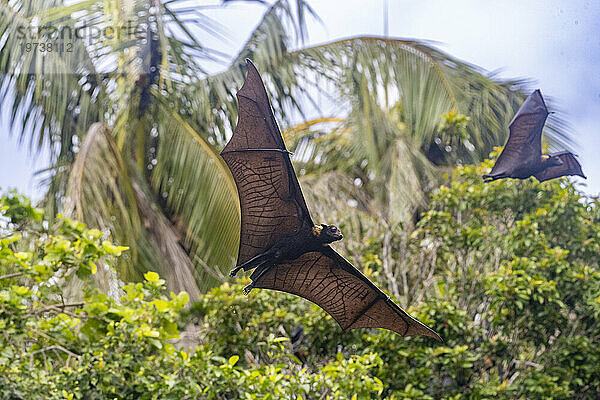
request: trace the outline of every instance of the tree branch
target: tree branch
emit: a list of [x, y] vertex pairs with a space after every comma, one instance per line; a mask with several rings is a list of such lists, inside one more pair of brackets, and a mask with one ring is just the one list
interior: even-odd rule
[[8, 279], [20, 276], [24, 274], [25, 273], [11, 273], [13, 274], [9, 274], [1, 276], [0, 275], [0, 280], [4, 279]]
[[86, 304], [85, 302], [79, 302], [77, 303], [71, 303], [65, 304], [61, 303], [49, 305], [38, 309], [36, 310], [32, 310], [31, 314], [37, 314], [42, 313], [47, 311], [58, 310], [65, 313], [65, 314], [74, 315], [74, 314], [64, 311], [64, 308], [71, 307], [80, 307]]
[[50, 351], [54, 351], [59, 350], [67, 354], [68, 356], [76, 358], [81, 361], [82, 356], [72, 352], [69, 350], [60, 345], [52, 345], [33, 352], [31, 355], [32, 360], [35, 355], [40, 353], [45, 354], [45, 352]]

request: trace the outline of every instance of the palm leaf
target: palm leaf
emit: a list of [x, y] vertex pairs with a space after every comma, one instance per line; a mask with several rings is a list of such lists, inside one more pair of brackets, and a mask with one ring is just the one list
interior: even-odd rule
[[68, 202], [65, 208], [65, 213], [99, 228], [112, 235], [117, 242], [130, 247], [129, 257], [124, 257], [120, 265], [120, 278], [126, 280], [139, 280], [143, 271], [156, 270], [167, 278], [169, 289], [178, 292], [184, 290], [194, 299], [198, 298], [199, 294], [191, 261], [180, 244], [183, 238], [175, 225], [164, 216], [160, 207], [152, 201], [153, 196], [140, 176], [131, 175], [132, 165], [124, 161], [111, 133], [105, 125], [98, 123], [92, 125], [82, 145], [82, 151], [78, 154], [70, 175], [67, 194]]
[[[328, 164], [321, 162], [325, 153], [328, 160], [346, 160], [344, 170], [365, 183], [365, 188], [372, 196], [384, 216], [392, 223], [409, 220], [416, 208], [423, 203], [425, 194], [439, 182], [433, 170], [463, 163], [479, 162], [488, 156], [494, 147], [505, 142], [508, 134], [508, 123], [524, 99], [526, 92], [526, 81], [500, 80], [475, 67], [458, 60], [421, 41], [372, 37], [367, 36], [346, 39], [295, 51], [288, 58], [294, 62], [298, 59], [320, 73], [336, 88], [339, 106], [346, 110], [345, 123], [327, 134], [304, 138], [301, 147], [306, 164], [321, 163], [321, 172], [330, 170]], [[439, 130], [443, 115], [451, 112], [467, 114], [466, 137], [449, 137]], [[550, 121], [547, 131], [550, 144], [570, 145], [570, 141], [559, 121]], [[330, 165], [339, 170], [342, 164], [337, 161]], [[342, 141], [339, 132], [344, 132]]]
[[[160, 110], [158, 133], [160, 143], [156, 159], [156, 166], [152, 171], [152, 184], [154, 191], [161, 194], [166, 208], [172, 213], [171, 217], [184, 233], [184, 244], [197, 271], [200, 290], [205, 290], [216, 284], [210, 271], [225, 271], [235, 265], [235, 257], [238, 246], [240, 220], [236, 189], [229, 171], [215, 148], [191, 128], [180, 116], [165, 105]], [[210, 266], [210, 270], [206, 270], [205, 266]]]

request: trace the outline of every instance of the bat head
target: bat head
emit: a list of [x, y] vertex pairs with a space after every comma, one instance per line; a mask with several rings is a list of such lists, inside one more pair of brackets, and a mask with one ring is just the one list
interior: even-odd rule
[[563, 163], [558, 156], [552, 156], [547, 154], [543, 154], [541, 157], [542, 161], [546, 167], [550, 167], [559, 166], [563, 164]]
[[[320, 240], [324, 243], [329, 243], [340, 240], [344, 237], [341, 232], [336, 226], [330, 225], [321, 224], [321, 228], [318, 236]], [[314, 228], [313, 231], [314, 233]]]

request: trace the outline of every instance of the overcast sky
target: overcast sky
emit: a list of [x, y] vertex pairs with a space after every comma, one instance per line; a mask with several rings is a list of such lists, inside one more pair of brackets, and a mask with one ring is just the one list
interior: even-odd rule
[[[430, 0], [426, 2], [389, 0], [389, 36], [396, 37], [435, 40], [439, 48], [458, 58], [491, 71], [499, 70], [502, 77], [524, 77], [534, 80], [533, 88], [540, 88], [545, 97], [553, 99], [558, 111], [572, 126], [584, 172], [589, 178], [581, 188], [592, 195], [600, 192], [600, 136], [597, 129], [600, 125], [600, 2], [579, 0], [573, 1], [517, 1], [507, 0], [500, 2]], [[384, 0], [365, 1], [361, 0], [327, 1], [308, 0], [324, 23], [309, 21], [309, 45], [346, 37], [366, 34], [381, 35], [384, 29], [383, 16]], [[0, 123], [0, 188], [16, 187], [23, 192], [39, 199], [41, 191], [35, 188], [34, 170], [45, 166], [45, 157], [28, 157], [26, 149], [18, 147], [15, 139], [9, 139], [6, 126], [7, 108], [3, 107]], [[223, 25], [229, 38], [227, 42], [206, 37], [206, 42], [229, 54], [235, 54], [259, 20], [265, 8], [259, 5], [234, 4], [223, 10], [210, 11], [210, 15]]]

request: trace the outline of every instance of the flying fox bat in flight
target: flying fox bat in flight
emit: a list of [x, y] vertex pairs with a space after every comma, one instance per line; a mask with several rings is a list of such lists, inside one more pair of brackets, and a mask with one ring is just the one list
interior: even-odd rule
[[271, 289], [291, 293], [312, 301], [331, 315], [343, 329], [365, 328], [374, 327], [387, 329], [403, 335], [424, 335], [440, 340], [438, 334], [406, 313], [349, 262], [328, 245], [343, 238], [339, 229], [331, 225], [313, 223], [304, 199], [287, 150], [277, 124], [262, 80], [255, 66], [247, 59], [248, 73], [244, 84], [237, 94], [238, 104], [238, 122], [233, 135], [221, 154], [233, 175], [238, 191], [241, 208], [241, 231], [237, 266], [229, 273], [232, 277], [240, 270], [255, 269], [250, 277], [253, 282], [243, 289], [246, 294], [253, 288]]
[[509, 125], [510, 133], [506, 144], [490, 173], [482, 176], [486, 183], [498, 179], [509, 178], [525, 179], [533, 175], [540, 182], [567, 175], [576, 175], [586, 178], [582, 171], [581, 166], [573, 153], [566, 151], [548, 154], [542, 154], [541, 143], [542, 130], [549, 113], [539, 89], [529, 95], [517, 112]]

